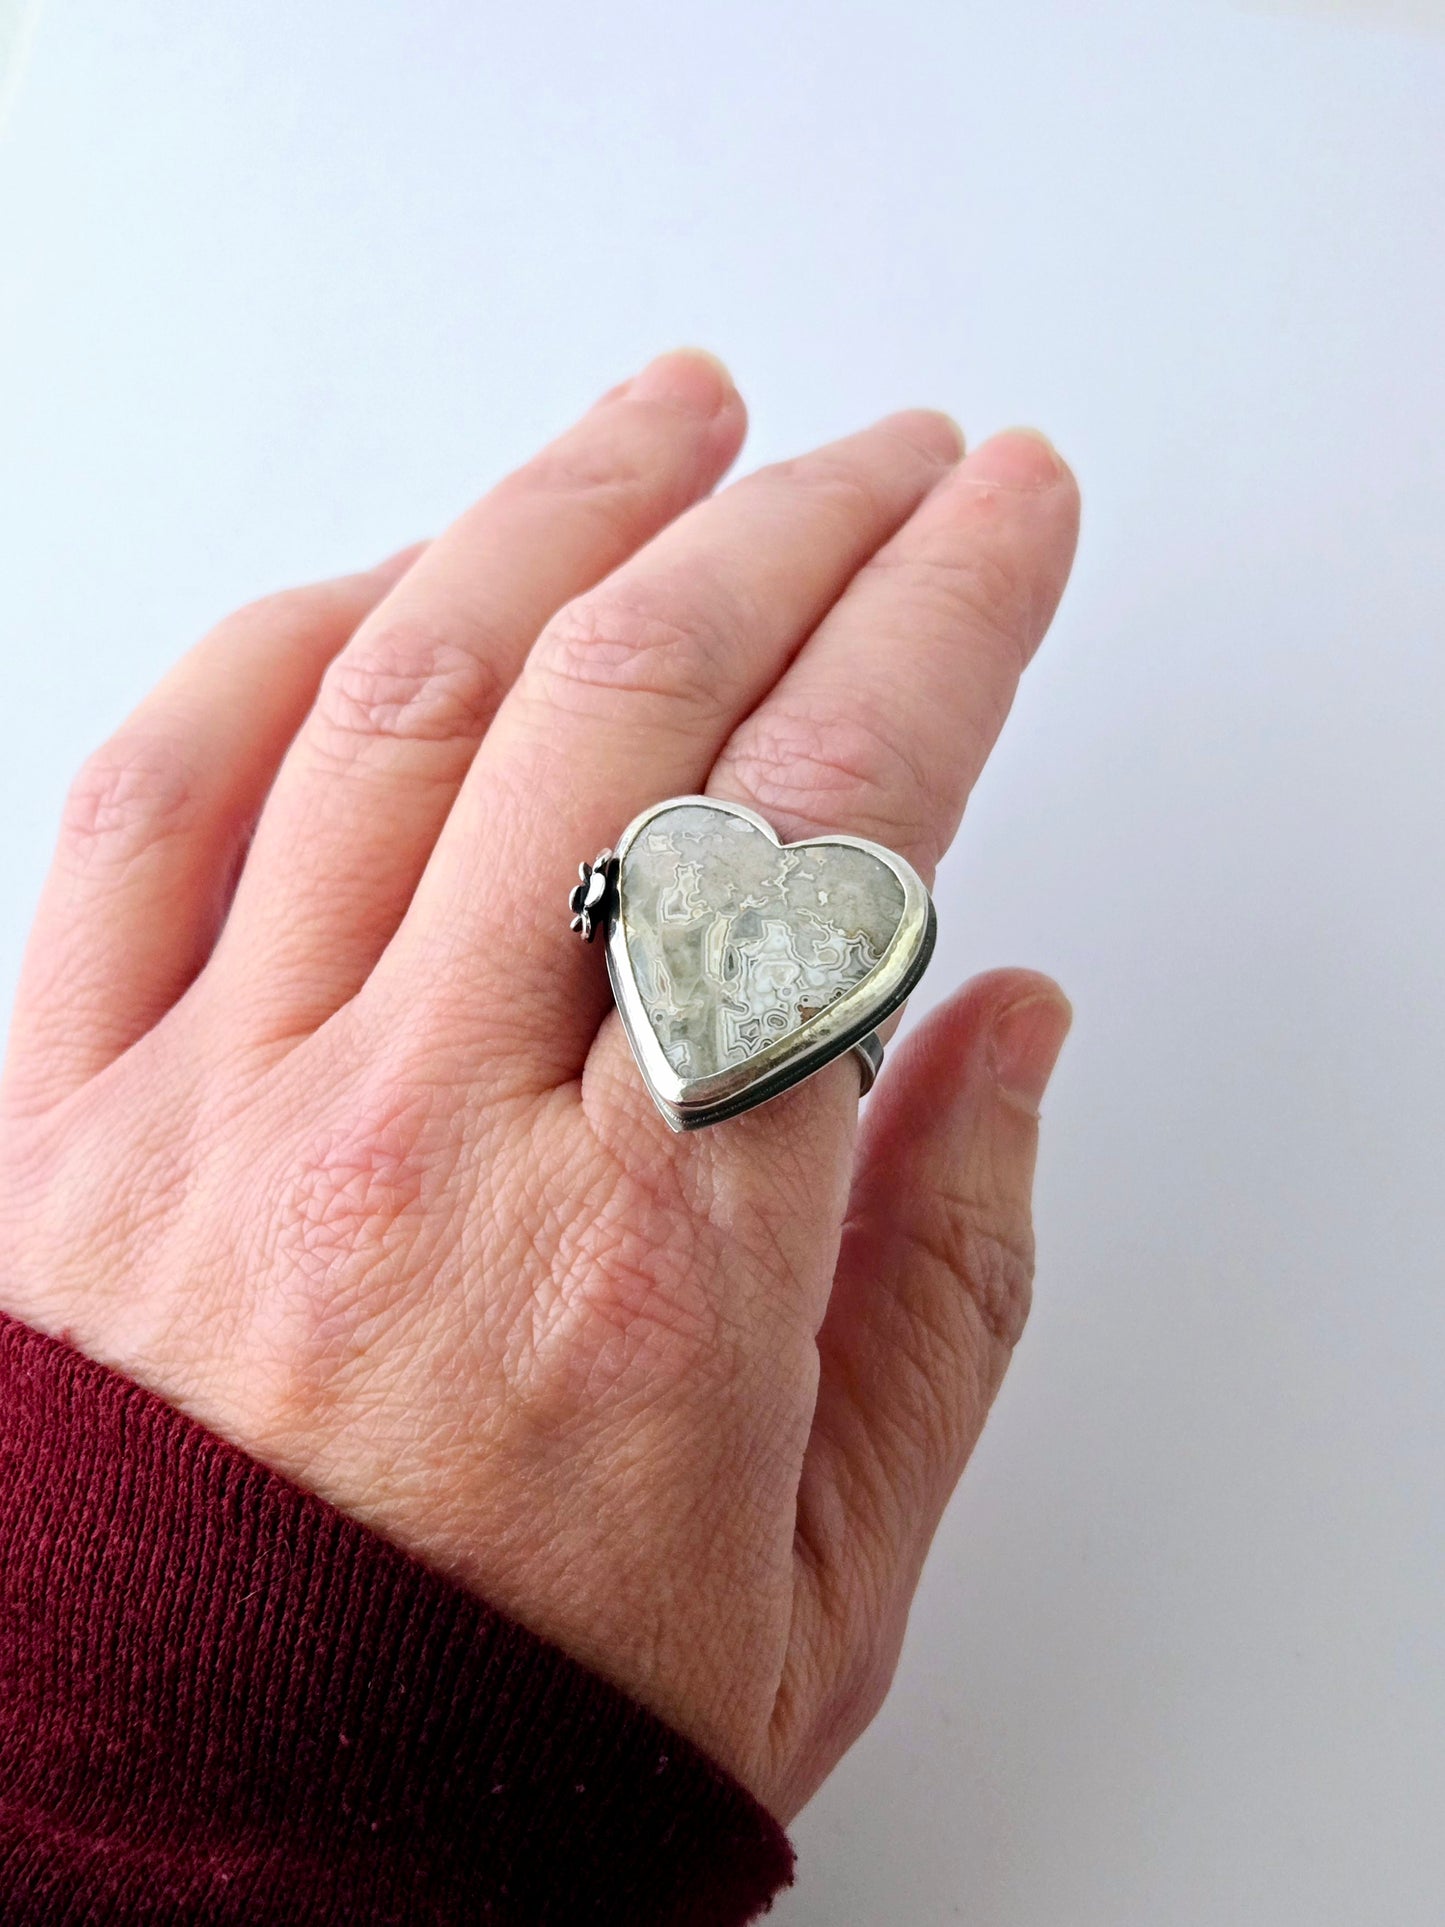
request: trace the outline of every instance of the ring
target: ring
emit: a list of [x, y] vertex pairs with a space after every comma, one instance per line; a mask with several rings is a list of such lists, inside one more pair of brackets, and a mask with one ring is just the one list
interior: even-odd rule
[[850, 1052], [858, 1062], [864, 1095], [871, 1088], [884, 1054], [875, 1029], [907, 999], [933, 952], [937, 921], [928, 891], [909, 863], [883, 846], [843, 834], [784, 844], [764, 819], [748, 809], [699, 797], [681, 797], [659, 803], [636, 818], [613, 847], [583, 865], [569, 901], [572, 930], [589, 943], [603, 931], [613, 995], [646, 1088], [672, 1129], [698, 1129], [752, 1109]]
[[859, 1068], [861, 1084], [860, 1098], [870, 1093], [884, 1060], [884, 1047], [875, 1030], [850, 1047], [850, 1051], [856, 1060]]

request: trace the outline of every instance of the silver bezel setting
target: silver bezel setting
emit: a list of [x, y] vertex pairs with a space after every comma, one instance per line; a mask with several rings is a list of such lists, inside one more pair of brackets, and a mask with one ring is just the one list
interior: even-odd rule
[[[926, 970], [935, 943], [936, 917], [928, 890], [911, 866], [885, 846], [844, 834], [808, 838], [786, 845], [764, 818], [745, 807], [702, 796], [669, 797], [633, 819], [610, 854], [613, 883], [605, 909], [608, 970], [615, 999], [631, 1048], [658, 1109], [674, 1131], [689, 1131], [733, 1117], [789, 1089], [859, 1043], [903, 1003]], [[859, 849], [885, 864], [899, 880], [904, 899], [903, 915], [884, 955], [871, 973], [799, 1028], [762, 1049], [742, 1063], [691, 1083], [680, 1076], [664, 1055], [639, 994], [629, 954], [622, 875], [628, 850], [655, 817], [683, 806], [698, 806], [740, 817], [781, 848], [839, 845]]]

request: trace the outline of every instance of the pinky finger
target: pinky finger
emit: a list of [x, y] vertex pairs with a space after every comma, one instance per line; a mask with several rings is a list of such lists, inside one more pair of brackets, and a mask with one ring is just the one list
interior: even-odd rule
[[863, 1117], [852, 1197], [832, 1297], [819, 1335], [820, 1385], [799, 1498], [798, 1530], [807, 1650], [824, 1655], [833, 1686], [811, 1745], [812, 1777], [825, 1773], [870, 1717], [891, 1677], [911, 1598], [935, 1527], [987, 1416], [1027, 1312], [1032, 1268], [1031, 1193], [1037, 1138], [1037, 1106], [1071, 1019], [1064, 996], [1048, 978], [1011, 969], [978, 979], [932, 1014], [901, 1046]]
[[46, 1110], [105, 1068], [158, 1022], [203, 967], [220, 928], [253, 823], [283, 754], [309, 708], [325, 666], [415, 559], [415, 547], [364, 573], [280, 593], [238, 611], [192, 649], [82, 768], [68, 793], [58, 845], [22, 967], [5, 1074], [6, 1104], [23, 1114]]

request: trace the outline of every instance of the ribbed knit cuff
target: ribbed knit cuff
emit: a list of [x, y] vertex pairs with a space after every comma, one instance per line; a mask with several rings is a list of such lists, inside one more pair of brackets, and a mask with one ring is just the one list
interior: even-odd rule
[[327, 1923], [486, 1923], [488, 1927], [733, 1927], [754, 1917], [791, 1877], [792, 1854], [778, 1826], [727, 1774], [616, 1689], [318, 1499], [287, 1482], [127, 1380], [0, 1314], [0, 1920], [20, 1923]]

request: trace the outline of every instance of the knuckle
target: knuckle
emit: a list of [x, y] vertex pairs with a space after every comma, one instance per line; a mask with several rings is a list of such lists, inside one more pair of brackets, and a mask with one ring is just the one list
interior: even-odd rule
[[688, 1217], [652, 1196], [647, 1185], [618, 1182], [595, 1218], [562, 1235], [548, 1304], [539, 1308], [538, 1351], [568, 1364], [567, 1378], [581, 1376], [590, 1396], [641, 1374], [657, 1392], [715, 1367], [728, 1348], [712, 1268]]
[[313, 723], [324, 745], [335, 755], [351, 758], [377, 740], [472, 744], [480, 738], [492, 714], [498, 692], [496, 678], [483, 651], [460, 643], [424, 624], [395, 619], [355, 642], [334, 660], [323, 679]]
[[62, 818], [62, 841], [73, 857], [82, 862], [130, 862], [193, 828], [200, 808], [200, 786], [196, 771], [181, 746], [169, 738], [136, 732], [118, 735], [88, 757], [70, 786]]
[[912, 626], [946, 636], [966, 635], [971, 647], [1018, 674], [1026, 667], [1038, 639], [1038, 619], [1031, 579], [1014, 557], [990, 544], [960, 541], [956, 531], [944, 530], [909, 546], [906, 552], [881, 552], [869, 565], [869, 570], [887, 581], [888, 592]]
[[537, 496], [561, 501], [597, 519], [611, 529], [630, 537], [666, 478], [645, 451], [618, 438], [603, 442], [592, 436], [579, 436], [542, 451], [499, 486], [500, 496]]
[[937, 786], [930, 784], [899, 736], [885, 730], [863, 713], [839, 708], [806, 714], [774, 705], [760, 711], [720, 759], [720, 770], [766, 813], [772, 811], [811, 831], [845, 826], [859, 834], [870, 835], [926, 864], [936, 858], [938, 836], [930, 803]]
[[856, 459], [824, 450], [768, 464], [737, 486], [769, 493], [781, 491], [806, 500], [812, 512], [833, 519], [848, 529], [874, 525], [890, 518], [891, 509], [880, 477]]
[[925, 1240], [927, 1250], [962, 1291], [964, 1304], [972, 1309], [989, 1338], [1009, 1351], [1020, 1339], [1031, 1304], [1034, 1269], [1034, 1242], [1030, 1228], [1001, 1223], [997, 1209], [973, 1197], [946, 1195], [938, 1199], [936, 1222]]
[[254, 1295], [252, 1310], [271, 1361], [267, 1425], [276, 1438], [290, 1437], [335, 1400], [343, 1385], [364, 1385], [386, 1357], [400, 1350], [424, 1313], [459, 1233], [456, 1167], [464, 1151], [456, 1118], [426, 1088], [404, 1079], [375, 1076], [345, 1106], [282, 1149], [279, 1163], [263, 1159], [254, 1182], [264, 1190], [264, 1238], [255, 1272], [265, 1287]]
[[621, 410], [604, 410], [512, 472], [495, 488], [492, 498], [514, 506], [530, 517], [539, 507], [551, 519], [560, 511], [573, 521], [595, 524], [606, 551], [624, 555], [697, 497], [699, 484], [711, 478], [711, 464], [703, 454], [710, 441], [710, 426], [701, 416], [635, 401]]
[[718, 608], [721, 598], [695, 579], [688, 589], [686, 619], [670, 612], [671, 593], [643, 595], [617, 584], [568, 604], [549, 625], [538, 653], [538, 665], [548, 699], [565, 705], [594, 699], [599, 691], [652, 696], [690, 713], [713, 705], [728, 665], [727, 626], [703, 610]]
[[332, 1294], [341, 1276], [370, 1275], [386, 1260], [404, 1260], [423, 1235], [445, 1171], [432, 1102], [424, 1092], [400, 1086], [374, 1089], [348, 1114], [318, 1130], [295, 1157], [282, 1184], [270, 1219], [275, 1257], [281, 1274], [295, 1276]]
[[955, 566], [954, 594], [965, 615], [968, 631], [976, 646], [982, 645], [1019, 673], [1028, 665], [1041, 631], [1031, 574], [1010, 558], [986, 550]]
[[615, 1225], [605, 1228], [592, 1247], [585, 1270], [572, 1278], [572, 1303], [602, 1330], [616, 1335], [628, 1360], [643, 1356], [653, 1363], [691, 1361], [713, 1350], [719, 1332], [715, 1308], [686, 1267], [646, 1243], [635, 1231]]

